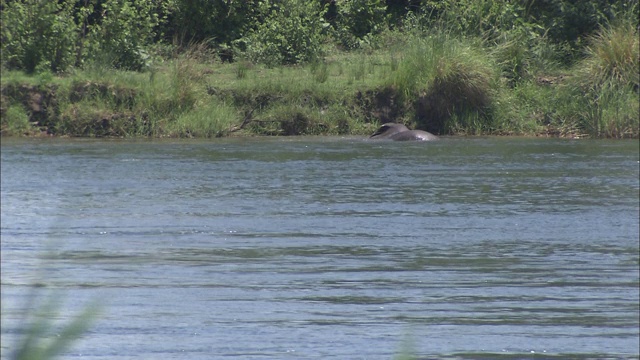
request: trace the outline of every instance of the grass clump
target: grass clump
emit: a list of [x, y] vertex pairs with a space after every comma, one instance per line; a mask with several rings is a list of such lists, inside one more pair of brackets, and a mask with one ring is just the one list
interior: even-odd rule
[[193, 110], [180, 114], [176, 119], [168, 124], [164, 132], [170, 137], [205, 138], [220, 137], [225, 135], [234, 130], [234, 125], [240, 123], [239, 115], [234, 108], [216, 99], [212, 99], [208, 102], [203, 104], [197, 104]]
[[397, 89], [403, 102], [412, 104], [416, 127], [437, 134], [451, 134], [461, 131], [475, 133], [492, 131], [491, 107], [495, 91], [497, 74], [494, 61], [488, 56], [479, 52], [470, 42], [452, 38], [442, 33], [425, 38], [416, 37], [408, 45], [408, 50], [391, 77], [391, 86]]
[[323, 61], [316, 61], [311, 63], [310, 68], [312, 74], [315, 81], [320, 84], [324, 83], [328, 80], [329, 76], [329, 67], [327, 63]]
[[591, 38], [586, 51], [586, 57], [575, 66], [570, 81], [559, 92], [560, 103], [565, 105], [561, 108], [561, 115], [567, 123], [572, 123], [574, 127], [581, 129], [592, 137], [604, 137], [619, 138], [638, 137], [640, 117], [638, 100], [640, 87], [640, 56], [638, 40], [638, 30], [632, 23], [623, 22], [610, 28], [604, 28]]
[[627, 86], [636, 89], [640, 86], [638, 28], [631, 23], [623, 23], [611, 28], [604, 28], [591, 38], [591, 45], [586, 48], [587, 58], [581, 63], [582, 71], [581, 75], [591, 84], [597, 86], [601, 86], [611, 81], [622, 86]]

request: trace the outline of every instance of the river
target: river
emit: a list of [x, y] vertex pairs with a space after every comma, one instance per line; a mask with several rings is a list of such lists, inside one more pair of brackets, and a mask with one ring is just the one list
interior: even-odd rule
[[89, 329], [63, 353], [61, 358], [106, 359], [382, 359], [418, 358], [423, 359], [638, 359], [640, 354], [639, 141], [621, 141], [518, 138], [446, 138], [437, 142], [377, 142], [355, 137], [295, 137], [197, 140], [153, 140], [1, 139], [1, 248], [2, 358], [7, 360], [48, 297], [56, 297], [60, 306], [49, 316], [55, 330], [45, 336], [55, 339], [63, 326], [94, 301], [101, 307]]

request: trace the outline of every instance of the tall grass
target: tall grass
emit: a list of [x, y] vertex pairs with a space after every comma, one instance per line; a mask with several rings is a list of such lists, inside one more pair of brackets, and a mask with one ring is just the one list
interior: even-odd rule
[[581, 64], [582, 69], [580, 74], [585, 81], [592, 85], [599, 86], [604, 86], [609, 82], [613, 82], [624, 87], [629, 87], [637, 89], [640, 85], [638, 28], [634, 24], [630, 23], [624, 23], [610, 28], [604, 28], [590, 39], [590, 45], [586, 49], [587, 57]]
[[[554, 91], [550, 86], [541, 86], [534, 81], [529, 80], [520, 82], [514, 86], [502, 86], [493, 104], [494, 128], [494, 133], [500, 135], [546, 134], [548, 130], [547, 125], [551, 125], [551, 114], [555, 111], [554, 104], [552, 100]], [[554, 129], [557, 135], [562, 135]]]
[[622, 22], [611, 27], [602, 29], [590, 39], [590, 44], [586, 50], [586, 58], [576, 65], [570, 83], [560, 91], [561, 103], [567, 104], [563, 109], [562, 115], [568, 118], [592, 137], [611, 137], [616, 138], [639, 137], [640, 115], [638, 102], [640, 90], [640, 59], [638, 30], [632, 22]]
[[329, 76], [329, 65], [324, 61], [315, 61], [311, 63], [310, 69], [313, 75], [314, 80], [319, 83], [324, 83], [328, 80]]
[[175, 120], [168, 124], [164, 131], [168, 136], [175, 137], [188, 137], [207, 138], [224, 136], [230, 132], [235, 124], [240, 124], [239, 114], [234, 107], [228, 105], [216, 99], [211, 99], [209, 102], [196, 104], [192, 110], [181, 113]]

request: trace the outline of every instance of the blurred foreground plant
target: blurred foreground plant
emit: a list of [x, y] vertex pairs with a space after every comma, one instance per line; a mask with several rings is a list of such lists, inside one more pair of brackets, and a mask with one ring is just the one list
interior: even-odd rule
[[88, 305], [77, 315], [65, 324], [59, 324], [57, 320], [61, 313], [61, 304], [59, 293], [53, 292], [39, 300], [39, 296], [35, 292], [31, 295], [23, 323], [25, 327], [22, 338], [18, 339], [16, 348], [10, 358], [16, 360], [35, 360], [52, 359], [59, 355], [69, 348], [71, 344], [87, 332], [95, 319], [100, 307], [95, 303]]

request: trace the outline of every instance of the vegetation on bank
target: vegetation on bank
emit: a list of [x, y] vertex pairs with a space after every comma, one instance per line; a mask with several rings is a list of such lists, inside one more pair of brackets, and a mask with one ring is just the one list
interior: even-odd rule
[[286, 0], [236, 2], [216, 1], [150, 1], [109, 0], [57, 1], [24, 0], [2, 3], [2, 103], [0, 110], [2, 135], [28, 135], [190, 137], [213, 137], [237, 135], [309, 135], [370, 134], [380, 122], [395, 121], [438, 134], [499, 134], [626, 138], [639, 136], [640, 100], [638, 0], [525, 2], [456, 0], [426, 1], [352, 0], [343, 2]]

